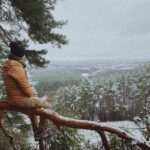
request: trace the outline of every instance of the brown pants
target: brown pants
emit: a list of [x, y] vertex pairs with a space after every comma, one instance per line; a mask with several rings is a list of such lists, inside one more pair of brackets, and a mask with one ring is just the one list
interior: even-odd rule
[[[40, 98], [36, 97], [32, 97], [30, 98], [24, 103], [16, 103], [15, 105], [26, 108], [43, 108], [50, 109], [51, 108], [50, 104], [46, 101], [41, 101]], [[48, 120], [43, 117], [40, 117], [40, 122], [38, 124], [38, 128], [41, 129], [46, 129], [48, 126]], [[37, 120], [37, 118], [38, 117], [34, 116], [35, 120]]]
[[30, 97], [30, 98], [25, 101], [26, 102], [20, 103], [16, 103], [17, 106], [19, 106], [27, 108], [36, 108], [40, 107], [41, 108], [45, 108], [50, 109], [51, 107], [51, 105], [46, 101], [39, 100], [41, 99], [37, 97]]

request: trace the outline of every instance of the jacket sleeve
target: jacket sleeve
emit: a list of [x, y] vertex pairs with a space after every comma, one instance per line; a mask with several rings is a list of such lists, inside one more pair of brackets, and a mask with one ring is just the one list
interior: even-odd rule
[[23, 66], [15, 66], [11, 68], [9, 72], [9, 75], [13, 78], [14, 78], [17, 83], [17, 84], [20, 88], [22, 92], [26, 95], [30, 97], [33, 96], [33, 91], [31, 86], [28, 81], [27, 76], [25, 70], [21, 67]]

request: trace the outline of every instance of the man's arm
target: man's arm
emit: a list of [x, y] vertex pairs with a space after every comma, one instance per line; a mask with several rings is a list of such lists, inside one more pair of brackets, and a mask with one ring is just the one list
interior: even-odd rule
[[28, 81], [25, 71], [22, 67], [23, 66], [16, 66], [12, 67], [9, 71], [9, 75], [13, 78], [14, 78], [18, 85], [21, 89], [22, 92], [29, 97], [32, 97], [33, 95], [33, 91], [31, 86]]

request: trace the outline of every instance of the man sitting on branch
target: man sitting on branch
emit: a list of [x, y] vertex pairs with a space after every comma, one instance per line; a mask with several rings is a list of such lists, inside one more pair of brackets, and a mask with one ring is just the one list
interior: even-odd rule
[[[26, 62], [25, 55], [26, 51], [24, 47], [21, 42], [17, 41], [15, 42], [11, 42], [10, 45], [10, 55], [8, 56], [8, 60], [5, 61], [3, 65], [3, 76], [5, 87], [6, 92], [9, 104], [25, 108], [46, 108], [50, 109], [50, 105], [49, 103], [45, 101], [41, 101], [40, 98], [38, 98], [36, 93], [34, 91], [28, 80], [27, 74], [25, 69], [26, 67], [26, 65], [25, 60]], [[47, 123], [46, 119], [42, 118], [40, 118], [39, 127], [37, 131], [35, 131], [35, 139], [38, 140], [47, 136]]]

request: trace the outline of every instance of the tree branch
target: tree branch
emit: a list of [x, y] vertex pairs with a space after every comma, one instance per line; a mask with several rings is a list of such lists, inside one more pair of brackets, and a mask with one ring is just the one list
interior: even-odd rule
[[98, 131], [99, 134], [102, 140], [103, 146], [104, 146], [106, 150], [110, 150], [110, 147], [106, 136], [104, 132], [102, 131]]
[[55, 124], [58, 126], [60, 126], [59, 125], [68, 127], [81, 129], [94, 130], [99, 133], [99, 131], [105, 132], [104, 131], [117, 135], [119, 137], [124, 139], [129, 142], [133, 142], [142, 149], [145, 150], [150, 150], [150, 145], [145, 141], [144, 141], [137, 139], [123, 130], [106, 125], [102, 123], [98, 123], [93, 121], [88, 121], [73, 119], [65, 117], [64, 117], [53, 111], [48, 109], [40, 109], [42, 108], [32, 109], [22, 108], [8, 104], [6, 101], [2, 101], [1, 103], [0, 101], [0, 110], [6, 110], [20, 112], [29, 115], [38, 115], [46, 118], [50, 120]]
[[18, 150], [19, 149], [15, 146], [19, 146], [17, 145], [16, 145], [14, 141], [15, 141], [14, 138], [15, 140], [14, 136], [13, 136], [10, 134], [8, 132], [5, 128], [3, 121], [2, 114], [0, 114], [0, 128], [3, 132], [4, 135], [8, 138], [10, 143], [12, 146], [14, 150]]
[[3, 120], [0, 116], [0, 127], [3, 132], [4, 135], [10, 139], [10, 141], [12, 141], [14, 137], [7, 132], [5, 128], [3, 122]]
[[[8, 42], [12, 42], [11, 41], [11, 37], [8, 36], [8, 34], [4, 28], [3, 30], [3, 28], [0, 24], [0, 30], [3, 32], [0, 32], [1, 33], [2, 33], [0, 37], [1, 37], [4, 43], [8, 46], [9, 46]], [[8, 41], [7, 43], [3, 36], [5, 36], [7, 39]]]

